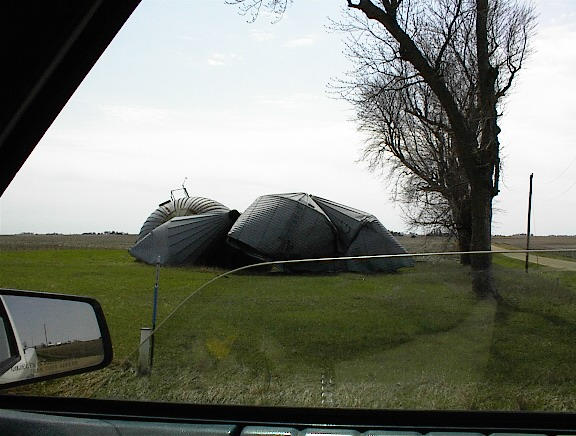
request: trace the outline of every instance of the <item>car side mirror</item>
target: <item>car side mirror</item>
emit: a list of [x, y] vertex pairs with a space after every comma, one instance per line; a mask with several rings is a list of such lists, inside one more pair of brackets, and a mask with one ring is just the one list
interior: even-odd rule
[[6, 388], [49, 379], [96, 370], [106, 366], [112, 361], [112, 348], [108, 328], [101, 308], [97, 301], [91, 298], [65, 295], [6, 289], [0, 289], [0, 388]]

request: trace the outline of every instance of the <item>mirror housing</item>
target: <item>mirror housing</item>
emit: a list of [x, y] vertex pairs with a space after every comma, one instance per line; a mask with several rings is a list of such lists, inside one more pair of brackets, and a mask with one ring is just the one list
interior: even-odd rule
[[109, 332], [101, 306], [95, 299], [85, 297], [9, 289], [0, 289], [0, 389], [91, 371], [106, 367], [112, 360], [113, 354]]

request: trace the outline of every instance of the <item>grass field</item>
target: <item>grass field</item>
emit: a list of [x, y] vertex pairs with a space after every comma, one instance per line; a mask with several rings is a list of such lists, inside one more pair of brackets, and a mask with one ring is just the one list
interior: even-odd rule
[[[104, 370], [16, 389], [11, 392], [47, 395], [86, 396], [206, 403], [396, 408], [576, 410], [576, 274], [539, 268], [526, 275], [521, 261], [495, 257], [497, 284], [504, 299], [502, 303], [479, 301], [471, 294], [469, 273], [453, 260], [426, 259], [415, 267], [395, 274], [365, 276], [357, 274], [287, 276], [276, 273], [247, 273], [223, 277], [194, 296], [156, 333], [155, 368], [150, 378], [135, 375], [136, 354], [125, 360], [138, 345], [139, 328], [150, 324], [154, 268], [134, 262], [125, 250], [104, 249], [4, 250], [0, 253], [0, 286], [93, 296], [101, 302], [110, 326], [116, 361]], [[220, 272], [207, 269], [163, 268], [161, 272], [159, 316], [160, 320], [196, 288]]]

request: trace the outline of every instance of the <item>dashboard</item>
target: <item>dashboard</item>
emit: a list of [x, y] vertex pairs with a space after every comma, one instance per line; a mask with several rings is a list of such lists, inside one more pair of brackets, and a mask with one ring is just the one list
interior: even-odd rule
[[498, 412], [426, 411], [304, 408], [237, 406], [221, 406], [68, 398], [49, 398], [0, 395], [0, 435], [107, 434], [133, 435], [138, 434], [161, 435], [170, 434], [224, 436], [368, 436], [498, 436], [527, 434], [536, 435], [571, 435], [576, 431], [576, 415], [571, 413]]

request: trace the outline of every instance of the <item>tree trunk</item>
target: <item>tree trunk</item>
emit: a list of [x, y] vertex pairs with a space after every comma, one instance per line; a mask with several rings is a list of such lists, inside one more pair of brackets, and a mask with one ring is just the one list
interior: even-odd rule
[[[466, 198], [451, 204], [458, 243], [458, 250], [462, 252], [471, 251], [472, 219], [470, 207], [470, 200]], [[470, 254], [460, 254], [460, 263], [463, 265], [470, 265]]]
[[[490, 180], [483, 180], [482, 186], [473, 186], [471, 190], [471, 203], [472, 229], [471, 242], [470, 246], [473, 251], [491, 251], [491, 245], [492, 198], [492, 190]], [[470, 260], [473, 290], [479, 298], [487, 298], [492, 297], [498, 299], [500, 298], [494, 283], [492, 268], [492, 254], [476, 254], [471, 256]]]
[[[463, 252], [470, 251], [471, 239], [471, 234], [469, 226], [468, 228], [462, 228], [457, 231], [458, 237], [458, 241], [459, 251]], [[460, 263], [466, 266], [471, 264], [471, 259], [470, 254], [460, 254]]]

